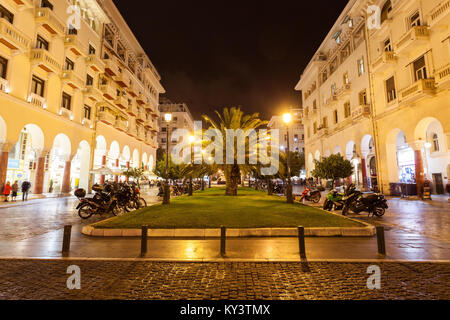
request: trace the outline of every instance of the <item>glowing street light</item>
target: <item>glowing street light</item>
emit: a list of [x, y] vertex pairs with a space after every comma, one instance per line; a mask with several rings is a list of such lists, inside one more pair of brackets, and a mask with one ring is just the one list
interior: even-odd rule
[[283, 120], [286, 125], [287, 131], [287, 149], [286, 147], [287, 167], [288, 183], [286, 192], [287, 202], [287, 203], [292, 204], [294, 203], [293, 193], [291, 179], [290, 158], [290, 148], [289, 127], [290, 122], [291, 124], [292, 118], [292, 114], [288, 113], [284, 113], [286, 114], [283, 114]]

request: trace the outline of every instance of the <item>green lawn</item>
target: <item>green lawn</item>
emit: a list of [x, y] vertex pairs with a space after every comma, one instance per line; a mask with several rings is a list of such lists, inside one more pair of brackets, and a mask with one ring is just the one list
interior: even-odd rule
[[246, 188], [239, 189], [237, 198], [224, 196], [224, 188], [213, 188], [202, 192], [196, 192], [193, 197], [184, 196], [173, 199], [168, 207], [160, 204], [133, 212], [102, 222], [95, 224], [96, 228], [139, 228], [143, 225], [147, 225], [151, 228], [217, 228], [221, 226], [232, 228], [257, 228], [280, 227], [295, 227], [299, 226], [310, 227], [363, 227], [360, 223], [319, 210], [315, 208], [296, 203], [292, 205], [286, 204], [284, 199], [277, 196], [269, 196], [264, 192]]

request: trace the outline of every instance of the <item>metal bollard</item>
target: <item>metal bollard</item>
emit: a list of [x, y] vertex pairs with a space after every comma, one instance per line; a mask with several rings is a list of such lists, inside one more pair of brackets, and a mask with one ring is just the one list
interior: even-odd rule
[[223, 258], [226, 254], [226, 227], [221, 226], [221, 236], [220, 249], [220, 253]]
[[300, 258], [302, 259], [306, 259], [305, 239], [304, 228], [304, 227], [299, 226], [298, 229], [298, 236], [299, 246]]
[[143, 257], [146, 255], [147, 251], [148, 233], [148, 226], [142, 226], [141, 239], [141, 257]]
[[71, 234], [72, 226], [70, 225], [68, 225], [64, 227], [64, 233], [63, 238], [62, 251], [63, 255], [67, 254], [71, 251], [70, 250]]
[[377, 226], [376, 229], [377, 237], [378, 249], [378, 253], [382, 255], [386, 255], [385, 236], [384, 231], [384, 227], [382, 226]]

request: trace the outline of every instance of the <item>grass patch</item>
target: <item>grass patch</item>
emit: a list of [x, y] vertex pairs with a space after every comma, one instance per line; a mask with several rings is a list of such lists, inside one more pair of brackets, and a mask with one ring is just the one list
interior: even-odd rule
[[217, 228], [221, 226], [232, 228], [259, 228], [282, 227], [295, 227], [299, 226], [310, 227], [363, 227], [363, 224], [311, 207], [300, 204], [287, 204], [284, 199], [277, 196], [269, 196], [264, 192], [254, 190], [250, 188], [240, 188], [237, 197], [230, 197], [224, 196], [224, 188], [212, 188], [204, 191], [196, 192], [193, 197], [184, 196], [172, 199], [169, 207], [159, 204], [95, 224], [95, 228], [123, 228], [132, 229], [139, 228], [143, 225], [147, 225], [151, 228]]

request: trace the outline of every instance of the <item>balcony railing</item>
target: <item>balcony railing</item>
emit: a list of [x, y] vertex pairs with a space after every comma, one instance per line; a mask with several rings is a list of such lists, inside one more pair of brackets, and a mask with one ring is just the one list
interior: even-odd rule
[[75, 72], [74, 70], [66, 70], [62, 72], [61, 77], [62, 82], [70, 86], [75, 89], [81, 89], [84, 87], [85, 83]]
[[126, 133], [130, 136], [135, 137], [137, 134], [136, 128], [132, 128], [131, 126], [129, 127], [128, 128], [128, 129]]
[[12, 50], [18, 50], [24, 52], [29, 52], [31, 44], [30, 38], [20, 31], [14, 26], [5, 19], [1, 17], [0, 22], [0, 42], [2, 43]]
[[435, 75], [435, 79], [438, 86], [441, 87], [447, 86], [448, 87], [450, 83], [450, 63], [445, 66], [436, 70]]
[[140, 122], [141, 123], [145, 122], [146, 119], [145, 112], [143, 112], [140, 108], [136, 117], [136, 121]]
[[78, 36], [79, 35], [66, 35], [64, 39], [65, 47], [73, 52], [75, 55], [80, 56], [85, 56], [87, 51], [87, 48], [79, 41]]
[[124, 70], [116, 76], [113, 77], [113, 80], [120, 86], [124, 88], [128, 88], [130, 85], [131, 80], [127, 71]]
[[125, 132], [126, 132], [128, 128], [127, 121], [123, 119], [119, 118], [118, 118], [115, 123], [115, 128], [120, 131]]
[[40, 24], [49, 32], [54, 35], [58, 35], [63, 36], [66, 32], [65, 33], [66, 28], [64, 23], [60, 21], [60, 20], [50, 8], [37, 8], [35, 14], [35, 19], [36, 23]]
[[397, 42], [396, 46], [399, 53], [405, 53], [407, 54], [419, 47], [428, 42], [429, 38], [429, 30], [428, 26], [417, 26], [412, 28]]
[[143, 105], [147, 103], [147, 99], [146, 99], [144, 94], [141, 93], [141, 95], [140, 93], [136, 99], [136, 102], [141, 105]]
[[383, 51], [383, 52], [376, 60], [372, 65], [372, 69], [374, 73], [381, 72], [385, 72], [396, 64], [397, 60], [397, 56], [396, 58], [394, 51]]
[[435, 92], [435, 79], [424, 79], [416, 82], [410, 86], [404, 89], [399, 92], [399, 99], [401, 103], [410, 103], [415, 101], [425, 96], [429, 95], [433, 95]]
[[138, 107], [132, 104], [133, 105], [129, 105], [127, 109], [127, 113], [132, 116], [136, 117], [139, 113], [139, 111]]
[[105, 64], [97, 55], [93, 54], [89, 54], [86, 59], [86, 63], [92, 70], [96, 72], [103, 73], [105, 72]]
[[105, 73], [112, 77], [117, 76], [118, 76], [120, 72], [119, 69], [117, 62], [112, 58], [108, 59], [104, 59], [103, 61], [105, 65]]
[[99, 121], [103, 122], [109, 125], [114, 125], [116, 120], [116, 116], [113, 114], [107, 111], [100, 111], [99, 114]]
[[138, 91], [136, 87], [136, 85], [132, 80], [131, 82], [128, 88], [127, 87], [127, 92], [133, 97], [137, 97], [138, 95]]
[[336, 95], [333, 95], [331, 96], [327, 99], [326, 100], [325, 105], [329, 107], [333, 106], [334, 105], [338, 102], [338, 99]]
[[31, 105], [44, 109], [48, 108], [47, 107], [45, 98], [38, 95], [34, 93], [30, 93], [29, 98], [28, 96], [28, 101]]
[[348, 126], [352, 124], [353, 118], [351, 117], [347, 117], [346, 119], [338, 123], [338, 124], [335, 128], [336, 132], [337, 131], [341, 130]]
[[117, 97], [117, 92], [115, 86], [109, 81], [105, 83], [100, 85], [100, 87], [99, 87], [103, 94], [103, 96], [109, 100], [115, 100]]
[[336, 94], [335, 94], [338, 99], [342, 99], [345, 98], [350, 95], [351, 91], [351, 84], [346, 84], [344, 85], [336, 91]]
[[103, 95], [101, 91], [94, 86], [92, 85], [88, 86], [86, 86], [83, 92], [84, 95], [90, 99], [97, 102], [101, 100]]
[[450, 0], [446, 0], [446, 1], [440, 3], [437, 7], [433, 9], [429, 16], [429, 20], [430, 27], [439, 26], [444, 26], [448, 27], [448, 20], [443, 18], [448, 17], [448, 16], [450, 12]]
[[52, 56], [47, 50], [43, 49], [33, 49], [31, 53], [31, 56], [32, 64], [38, 65], [44, 70], [48, 72], [51, 72], [59, 74], [62, 70], [62, 66], [55, 57]]
[[135, 136], [138, 140], [143, 141], [145, 140], [145, 132], [143, 128], [141, 127], [137, 127], [136, 133], [137, 132]]
[[358, 118], [365, 117], [369, 117], [371, 112], [370, 111], [370, 106], [368, 105], [360, 105], [352, 112], [352, 116], [353, 120], [360, 119]]
[[124, 96], [117, 96], [115, 101], [114, 102], [116, 105], [122, 109], [127, 109], [128, 107], [128, 99]]

